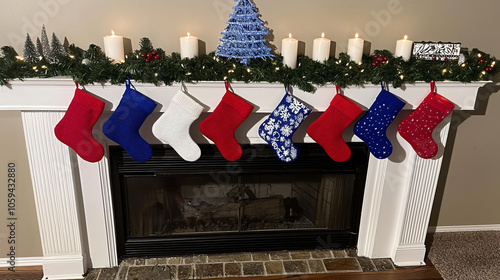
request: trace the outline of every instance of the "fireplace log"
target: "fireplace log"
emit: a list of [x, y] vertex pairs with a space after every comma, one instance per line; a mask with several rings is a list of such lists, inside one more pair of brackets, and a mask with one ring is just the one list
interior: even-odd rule
[[220, 205], [202, 204], [198, 206], [194, 206], [189, 204], [184, 204], [184, 220], [189, 223], [189, 221], [202, 221], [206, 223], [217, 220], [234, 218], [238, 218], [240, 205], [241, 205], [243, 217], [252, 220], [259, 220], [263, 221], [274, 220], [283, 220], [286, 214], [283, 197], [279, 195], [271, 197], [245, 200], [241, 201], [241, 203], [233, 203], [233, 202]]
[[277, 195], [278, 196], [266, 197], [268, 198], [251, 199], [242, 201], [243, 217], [252, 220], [267, 220], [265, 221], [274, 220], [283, 220], [285, 217], [286, 211], [285, 209], [283, 196]]

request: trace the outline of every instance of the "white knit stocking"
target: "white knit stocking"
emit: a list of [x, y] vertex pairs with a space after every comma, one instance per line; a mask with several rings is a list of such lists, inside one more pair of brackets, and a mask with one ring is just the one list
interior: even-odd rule
[[169, 144], [185, 161], [196, 161], [201, 155], [201, 151], [198, 145], [194, 142], [189, 133], [190, 126], [199, 116], [203, 110], [202, 106], [181, 91], [179, 91], [173, 98], [169, 106], [165, 112], [154, 124], [152, 130], [154, 135], [165, 144]]

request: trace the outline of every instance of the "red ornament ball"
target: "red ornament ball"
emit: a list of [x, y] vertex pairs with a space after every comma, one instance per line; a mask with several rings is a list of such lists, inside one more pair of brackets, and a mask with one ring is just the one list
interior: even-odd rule
[[481, 63], [479, 64], [482, 64], [486, 61], [483, 59], [482, 58], [479, 62]]
[[374, 68], [378, 65], [377, 64], [376, 62], [372, 62], [371, 66]]
[[154, 58], [155, 60], [160, 59], [160, 55], [158, 54], [156, 54]]
[[147, 55], [143, 54], [140, 56], [144, 57]]
[[153, 50], [152, 55], [156, 55], [156, 52], [154, 51]]

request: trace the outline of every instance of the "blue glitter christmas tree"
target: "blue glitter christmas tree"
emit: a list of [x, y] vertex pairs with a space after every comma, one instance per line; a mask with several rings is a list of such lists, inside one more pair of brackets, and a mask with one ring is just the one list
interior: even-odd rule
[[220, 39], [220, 43], [217, 48], [216, 55], [221, 57], [234, 58], [239, 59], [243, 65], [248, 65], [249, 59], [256, 58], [261, 58], [272, 57], [274, 56], [270, 53], [271, 49], [265, 45], [266, 41], [263, 37], [269, 33], [263, 22], [259, 17], [255, 4], [250, 0], [236, 0], [237, 2], [233, 8], [234, 12], [230, 14], [230, 18], [224, 32], [220, 33], [224, 36]]

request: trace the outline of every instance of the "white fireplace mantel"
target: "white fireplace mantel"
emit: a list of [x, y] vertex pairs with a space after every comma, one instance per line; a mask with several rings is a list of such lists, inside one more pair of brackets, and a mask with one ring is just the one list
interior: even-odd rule
[[[55, 138], [53, 129], [62, 117], [72, 99], [75, 85], [69, 78], [15, 80], [9, 87], [0, 87], [0, 110], [21, 110], [22, 115], [43, 250], [44, 279], [81, 279], [88, 267], [112, 267], [118, 265], [107, 155], [99, 163], [89, 163], [78, 158], [74, 152]], [[434, 138], [441, 144], [438, 156], [428, 160], [419, 158], [408, 143], [396, 133], [397, 123], [420, 103], [430, 91], [428, 83], [418, 83], [402, 89], [389, 89], [408, 104], [388, 131], [388, 135], [395, 148], [392, 156], [381, 161], [370, 155], [362, 212], [358, 245], [358, 255], [374, 258], [391, 257], [397, 265], [423, 265], [425, 250], [424, 242], [442, 162], [444, 146], [447, 140], [451, 116], [445, 119], [438, 127]], [[257, 133], [258, 126], [280, 101], [284, 93], [283, 85], [263, 83], [232, 83], [233, 91], [254, 105], [253, 124], [238, 129], [237, 138], [242, 143], [264, 143]], [[454, 82], [438, 82], [436, 91], [457, 105], [455, 110], [473, 110], [476, 102], [477, 90], [487, 82], [478, 82], [466, 84]], [[103, 136], [100, 127], [110, 113], [118, 104], [125, 87], [108, 85], [85, 86], [88, 91], [106, 102], [105, 112], [94, 129], [94, 137], [106, 147], [115, 143]], [[223, 82], [202, 82], [197, 84], [187, 84], [188, 92], [202, 104], [208, 113], [215, 108], [225, 92]], [[180, 89], [180, 85], [166, 86], [157, 86], [146, 84], [135, 84], [135, 88], [161, 105], [156, 108], [157, 113], [165, 111], [171, 98]], [[325, 111], [335, 93], [335, 86], [319, 87], [315, 93], [308, 93], [295, 89], [292, 94], [319, 112]], [[367, 85], [345, 89], [345, 95], [367, 110], [380, 91], [380, 86]], [[158, 143], [149, 132], [153, 122], [149, 121], [141, 129], [141, 133], [151, 143]], [[344, 135], [346, 140], [356, 142], [361, 141], [353, 135], [351, 126]], [[304, 132], [301, 137], [294, 137], [294, 142], [313, 142]]]

